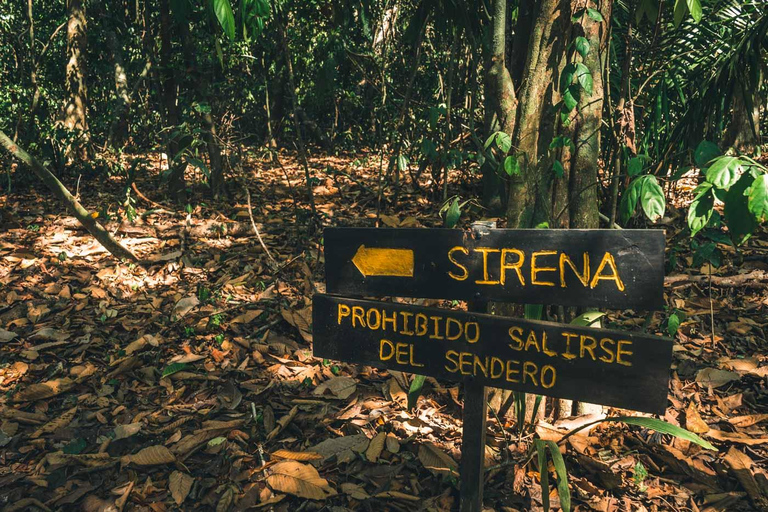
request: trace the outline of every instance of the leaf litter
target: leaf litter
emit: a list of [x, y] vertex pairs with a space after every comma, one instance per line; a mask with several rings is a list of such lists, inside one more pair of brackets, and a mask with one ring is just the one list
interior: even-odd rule
[[[46, 509], [118, 510], [321, 510], [451, 510], [457, 508], [461, 431], [460, 387], [430, 379], [414, 411], [406, 411], [410, 375], [312, 358], [311, 296], [323, 287], [320, 239], [307, 237], [286, 187], [301, 190], [304, 170], [286, 153], [286, 175], [261, 161], [248, 162], [263, 177], [253, 213], [264, 239], [282, 266], [275, 270], [246, 230], [217, 230], [216, 225], [238, 226], [246, 198], [235, 196], [231, 202], [191, 208], [189, 226], [173, 210], [145, 211], [134, 224], [111, 222], [127, 244], [150, 263], [140, 266], [114, 263], [48, 199], [35, 196], [6, 198], [5, 206], [39, 231], [13, 228], [0, 233], [0, 451], [0, 506], [3, 510]], [[667, 288], [669, 306], [684, 314], [677, 333], [666, 420], [704, 436], [719, 449], [715, 452], [635, 425], [600, 424], [562, 444], [573, 499], [579, 510], [751, 510], [765, 508], [768, 494], [768, 419], [765, 287], [750, 295], [726, 287], [709, 290], [685, 261], [670, 272], [683, 277]], [[534, 509], [542, 505], [538, 471], [526, 456], [530, 438], [515, 436], [515, 419], [489, 417], [485, 504], [499, 510]], [[318, 187], [317, 208], [337, 225], [373, 226], [376, 200], [359, 180], [374, 180], [378, 165], [361, 166], [351, 157], [313, 157], [312, 167], [340, 169], [322, 185], [352, 200], [341, 202]], [[382, 225], [393, 227], [441, 226], [439, 207], [420, 201], [421, 193], [405, 187], [398, 214], [381, 216]], [[607, 312], [604, 323], [629, 330], [643, 324], [654, 334], [667, 331], [661, 312], [643, 319], [630, 312]], [[756, 258], [740, 260], [726, 256], [717, 276], [768, 270], [768, 262]], [[549, 419], [534, 430], [540, 437], [556, 441], [579, 421]], [[98, 192], [87, 189], [83, 202], [97, 204]], [[554, 473], [550, 480], [551, 502], [557, 504]], [[753, 236], [758, 248], [766, 233]], [[607, 416], [624, 414], [607, 408]]]

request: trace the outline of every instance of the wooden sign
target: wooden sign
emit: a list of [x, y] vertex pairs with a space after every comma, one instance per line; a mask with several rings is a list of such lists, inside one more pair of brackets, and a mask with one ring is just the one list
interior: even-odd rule
[[583, 401], [652, 413], [664, 414], [667, 402], [667, 389], [672, 347], [672, 340], [624, 332], [482, 314], [315, 294], [313, 304], [314, 357], [351, 362], [457, 381], [470, 377], [483, 385]]
[[501, 301], [582, 306], [602, 306], [612, 308], [658, 309], [663, 305], [664, 249], [664, 233], [659, 230], [523, 230], [489, 229], [484, 232], [441, 229], [328, 228], [324, 232], [327, 289], [329, 293], [357, 296], [402, 296], [430, 298]]

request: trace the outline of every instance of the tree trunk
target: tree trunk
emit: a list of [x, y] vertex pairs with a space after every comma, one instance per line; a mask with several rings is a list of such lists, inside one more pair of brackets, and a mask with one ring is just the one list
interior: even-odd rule
[[[733, 147], [744, 153], [751, 154], [760, 143], [760, 83], [746, 86], [739, 83], [734, 87], [733, 100], [730, 124], [724, 136], [725, 147]], [[751, 105], [746, 104], [747, 94]]]
[[117, 258], [123, 258], [133, 261], [139, 261], [135, 255], [116, 241], [108, 231], [96, 221], [80, 203], [52, 173], [46, 169], [24, 150], [16, 145], [6, 134], [0, 131], [0, 143], [9, 153], [29, 166], [51, 191], [67, 208], [96, 240], [106, 249]]
[[87, 160], [90, 152], [89, 145], [87, 115], [86, 54], [87, 47], [85, 6], [83, 0], [68, 0], [67, 48], [66, 81], [67, 98], [60, 117], [60, 123], [71, 135], [73, 139], [67, 148], [66, 153], [69, 159]]
[[[173, 52], [171, 39], [172, 25], [170, 14], [169, 0], [159, 0], [160, 18], [160, 36], [161, 40], [160, 57], [160, 78], [164, 107], [166, 115], [166, 126], [173, 132], [175, 127], [179, 125], [177, 101], [177, 87], [173, 65]], [[180, 204], [186, 201], [184, 172], [187, 165], [180, 162], [173, 162], [179, 150], [178, 136], [171, 136], [167, 148], [169, 171], [168, 184], [170, 193]]]
[[116, 103], [112, 121], [109, 132], [107, 144], [113, 147], [121, 146], [127, 140], [128, 134], [128, 128], [127, 119], [130, 103], [130, 99], [126, 72], [122, 54], [122, 49], [119, 44], [116, 35], [114, 31], [109, 31], [107, 35], [107, 43], [114, 60], [114, 76]]

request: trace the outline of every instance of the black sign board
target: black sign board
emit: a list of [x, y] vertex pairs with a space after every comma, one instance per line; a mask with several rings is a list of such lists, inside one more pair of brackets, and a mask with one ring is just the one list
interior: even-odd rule
[[496, 300], [513, 302], [644, 309], [657, 309], [663, 305], [664, 249], [664, 233], [659, 230], [522, 230], [490, 229], [482, 233], [452, 229], [408, 229], [328, 228], [324, 232], [327, 289], [328, 293], [358, 296], [405, 296], [427, 298], [478, 300]]
[[316, 294], [313, 303], [314, 356], [357, 363], [458, 381], [471, 377], [483, 385], [584, 401], [652, 413], [664, 413], [667, 401], [667, 389], [672, 347], [672, 340], [605, 329], [600, 329], [498, 316]]

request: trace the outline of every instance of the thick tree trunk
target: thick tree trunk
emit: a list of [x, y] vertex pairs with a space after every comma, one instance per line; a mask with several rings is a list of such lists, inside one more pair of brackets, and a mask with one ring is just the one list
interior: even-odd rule
[[113, 238], [111, 234], [92, 217], [88, 212], [55, 176], [25, 151], [14, 143], [6, 134], [0, 131], [0, 145], [6, 149], [9, 153], [29, 166], [32, 170], [45, 184], [51, 191], [67, 208], [70, 212], [97, 240], [105, 249], [118, 258], [123, 258], [133, 261], [138, 261], [137, 257]]
[[61, 125], [75, 138], [67, 148], [67, 157], [85, 160], [89, 157], [89, 147], [87, 113], [86, 57], [87, 44], [85, 4], [82, 0], [68, 0], [67, 48], [66, 79], [67, 98], [61, 113], [60, 119]]
[[128, 129], [127, 118], [130, 104], [130, 100], [127, 77], [123, 59], [122, 50], [118, 42], [117, 37], [114, 31], [110, 31], [107, 35], [107, 43], [113, 57], [114, 65], [114, 77], [116, 102], [113, 117], [108, 136], [108, 145], [115, 147], [122, 145], [128, 136]]
[[[724, 136], [724, 142], [727, 147], [733, 147], [744, 153], [752, 153], [756, 146], [760, 144], [760, 97], [759, 93], [760, 83], [755, 86], [742, 87], [737, 84], [734, 90], [730, 124]], [[744, 95], [750, 95], [749, 99], [752, 105], [748, 105]]]

